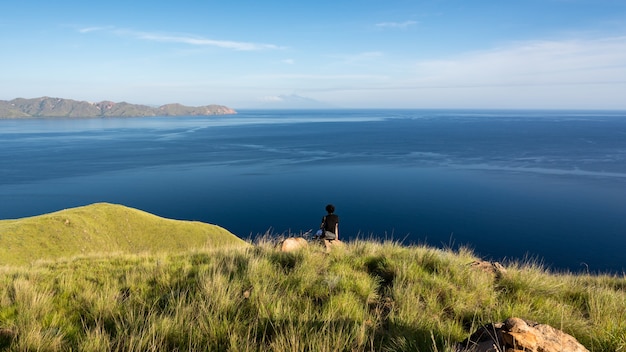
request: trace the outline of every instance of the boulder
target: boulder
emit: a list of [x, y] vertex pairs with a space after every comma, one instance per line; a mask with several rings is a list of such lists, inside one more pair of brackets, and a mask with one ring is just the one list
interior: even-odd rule
[[324, 243], [326, 250], [327, 253], [331, 251], [333, 247], [338, 247], [343, 246], [343, 242], [337, 239], [338, 240], [324, 240]]
[[298, 250], [304, 248], [308, 246], [307, 240], [301, 237], [292, 237], [285, 239], [280, 245], [280, 250], [283, 252], [290, 252]]
[[486, 325], [480, 328], [473, 334], [469, 338], [458, 344], [456, 351], [461, 352], [576, 352], [590, 352], [573, 337], [563, 332], [548, 325], [535, 323], [518, 318], [508, 318], [504, 322]]

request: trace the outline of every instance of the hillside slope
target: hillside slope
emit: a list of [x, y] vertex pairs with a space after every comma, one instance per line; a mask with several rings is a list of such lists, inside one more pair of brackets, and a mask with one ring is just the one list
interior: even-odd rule
[[74, 208], [38, 216], [12, 220], [0, 220], [0, 264], [27, 264], [40, 259], [54, 259], [92, 253], [126, 252], [126, 253], [183, 251], [199, 247], [246, 246], [246, 242], [219, 226], [198, 222], [172, 220], [159, 217], [149, 213], [119, 205], [99, 203], [82, 207]]
[[158, 107], [154, 107], [124, 102], [119, 103], [108, 101], [93, 103], [68, 99], [45, 97], [27, 99], [19, 98], [8, 101], [0, 100], [0, 118], [56, 117], [77, 118], [110, 117], [136, 117], [159, 116], [200, 116], [236, 114], [236, 111], [228, 107], [220, 105], [211, 105], [192, 107], [179, 104], [168, 104]]
[[[468, 249], [444, 250], [422, 246], [404, 246], [391, 242], [351, 241], [328, 252], [323, 246], [312, 245], [295, 252], [279, 252], [274, 239], [268, 238], [252, 246], [235, 248], [206, 248], [187, 252], [138, 255], [113, 254], [76, 257], [69, 260], [38, 262], [29, 267], [0, 266], [0, 351], [80, 351], [89, 352], [112, 351], [409, 351], [458, 352], [456, 344], [470, 336], [481, 326], [516, 317], [558, 328], [594, 352], [626, 352], [626, 276], [551, 274], [535, 264], [506, 264], [495, 273], [475, 265], [477, 257]], [[566, 347], [560, 349], [533, 348], [533, 351], [576, 351]], [[495, 330], [492, 324], [485, 336]]]

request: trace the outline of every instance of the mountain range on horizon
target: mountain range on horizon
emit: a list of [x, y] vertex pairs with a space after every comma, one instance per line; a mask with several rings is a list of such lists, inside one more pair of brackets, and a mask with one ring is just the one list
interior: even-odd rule
[[204, 116], [237, 114], [235, 110], [226, 106], [213, 104], [209, 105], [193, 107], [175, 103], [155, 107], [124, 102], [101, 101], [96, 103], [59, 98], [47, 97], [41, 97], [32, 99], [18, 98], [8, 101], [0, 99], [0, 118], [30, 118], [53, 117], [85, 118], [102, 117], [138, 117], [161, 116]]

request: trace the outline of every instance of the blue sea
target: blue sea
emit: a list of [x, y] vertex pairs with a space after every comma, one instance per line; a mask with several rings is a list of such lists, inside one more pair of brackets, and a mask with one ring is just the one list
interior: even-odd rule
[[626, 262], [626, 112], [584, 111], [370, 110], [245, 110], [236, 115], [213, 117], [185, 117], [0, 120], [0, 219], [21, 218], [99, 202], [111, 202], [136, 208], [169, 218], [215, 223], [248, 240], [267, 233], [275, 236], [304, 233], [318, 228], [326, 203], [335, 204], [340, 220], [340, 239], [373, 238], [445, 248], [471, 247], [478, 256], [492, 260], [535, 260], [556, 271], [625, 273]]

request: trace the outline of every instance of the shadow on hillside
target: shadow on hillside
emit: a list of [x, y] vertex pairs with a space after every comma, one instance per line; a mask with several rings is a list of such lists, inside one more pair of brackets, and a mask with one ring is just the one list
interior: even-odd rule
[[[259, 346], [269, 346], [280, 341], [288, 341], [301, 347], [307, 346], [313, 350], [317, 347], [332, 347], [338, 350], [353, 351], [357, 350], [390, 351], [431, 351], [442, 350], [445, 345], [445, 339], [432, 331], [412, 327], [387, 321], [377, 323], [368, 321], [362, 322], [347, 319], [337, 320], [332, 322], [316, 321], [282, 320], [259, 319], [252, 337]], [[363, 336], [363, 341], [334, 341], [333, 336], [344, 336], [351, 331], [350, 336]], [[436, 342], [436, 348], [432, 344]]]

